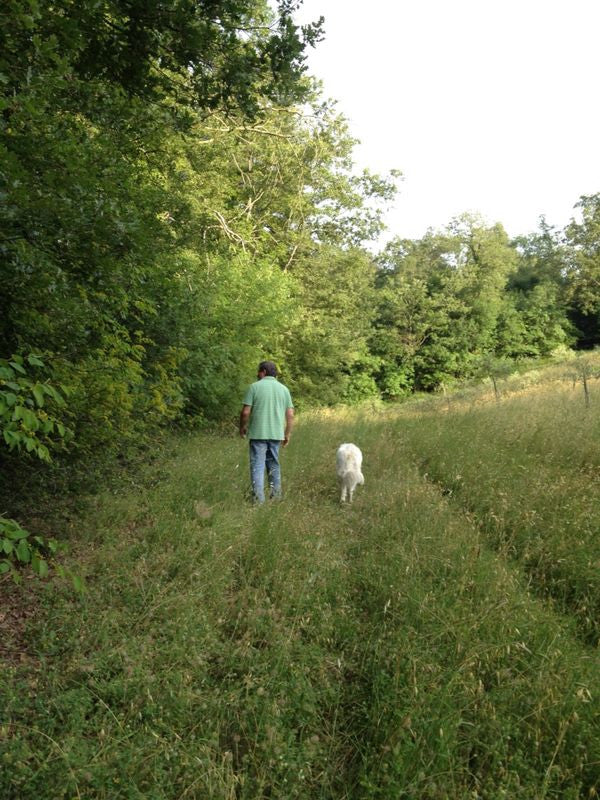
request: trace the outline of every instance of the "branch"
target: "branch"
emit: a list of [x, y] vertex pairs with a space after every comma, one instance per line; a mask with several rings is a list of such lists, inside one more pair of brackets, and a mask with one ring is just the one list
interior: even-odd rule
[[213, 211], [213, 214], [219, 222], [219, 226], [230, 240], [235, 242], [241, 245], [243, 251], [246, 252], [246, 243], [242, 236], [237, 233], [230, 227], [222, 214], [218, 211]]
[[283, 271], [286, 272], [290, 266], [294, 258], [299, 246], [298, 242], [294, 247], [286, 265], [284, 266]]

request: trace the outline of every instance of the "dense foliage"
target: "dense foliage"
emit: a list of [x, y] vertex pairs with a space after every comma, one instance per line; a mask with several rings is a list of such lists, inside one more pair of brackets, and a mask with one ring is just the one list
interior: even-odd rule
[[372, 351], [381, 357], [379, 384], [384, 394], [393, 396], [415, 389], [430, 390], [457, 379], [488, 373], [507, 360], [544, 357], [575, 342], [577, 333], [570, 314], [566, 258], [543, 220], [540, 233], [511, 242], [500, 224], [489, 226], [476, 218], [465, 215], [440, 232], [431, 231], [419, 241], [391, 240], [380, 257], [378, 314], [371, 343]]
[[[48, 469], [35, 455], [63, 464], [89, 462], [143, 440], [165, 423], [194, 424], [232, 419], [257, 360], [270, 355], [280, 364], [298, 405], [354, 402], [370, 397], [394, 398], [418, 389], [432, 390], [464, 377], [490, 373], [513, 359], [544, 356], [572, 344], [591, 347], [600, 341], [598, 271], [600, 195], [581, 198], [581, 218], [559, 233], [542, 222], [539, 231], [511, 242], [502, 227], [466, 216], [415, 241], [392, 239], [378, 257], [371, 252], [382, 230], [382, 209], [394, 197], [396, 172], [386, 177], [356, 172], [352, 158], [354, 141], [344, 120], [305, 74], [305, 48], [319, 42], [322, 21], [300, 29], [293, 24], [294, 1], [281, 0], [274, 12], [265, 0], [166, 1], [150, 4], [134, 0], [9, 2], [3, 4], [0, 49], [0, 142], [2, 203], [0, 209], [0, 390], [6, 398], [16, 380], [30, 404], [3, 405], [0, 470], [5, 488], [23, 479], [23, 469]], [[44, 416], [37, 395], [47, 400], [51, 420], [55, 393], [66, 400], [55, 423], [28, 424]], [[24, 364], [34, 377], [19, 375]]]

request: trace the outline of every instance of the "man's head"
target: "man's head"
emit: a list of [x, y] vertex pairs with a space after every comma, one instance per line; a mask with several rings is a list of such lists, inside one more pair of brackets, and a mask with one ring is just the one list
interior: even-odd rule
[[266, 377], [264, 376], [276, 377], [278, 373], [277, 368], [274, 362], [270, 361], [262, 361], [258, 366], [258, 371], [259, 377]]

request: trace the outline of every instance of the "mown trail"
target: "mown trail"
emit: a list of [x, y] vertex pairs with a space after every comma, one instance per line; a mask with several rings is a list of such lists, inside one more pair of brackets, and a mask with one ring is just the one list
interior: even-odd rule
[[[29, 631], [30, 664], [3, 671], [0, 726], [0, 797], [24, 800], [50, 798], [376, 798], [574, 798], [595, 796], [600, 786], [598, 652], [582, 640], [575, 620], [534, 594], [518, 561], [494, 548], [473, 510], [468, 513], [419, 473], [402, 412], [304, 415], [283, 458], [285, 500], [263, 508], [250, 508], [243, 498], [247, 482], [247, 446], [238, 440], [197, 435], [183, 441], [127, 490], [95, 497], [78, 531], [73, 556], [80, 559], [89, 587], [82, 600], [51, 583], [41, 597], [44, 611]], [[339, 507], [334, 469], [335, 449], [343, 441], [354, 441], [363, 449], [365, 481], [351, 507]]]

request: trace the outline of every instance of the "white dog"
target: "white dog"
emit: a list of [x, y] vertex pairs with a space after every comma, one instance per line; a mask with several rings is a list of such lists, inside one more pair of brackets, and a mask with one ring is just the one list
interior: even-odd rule
[[338, 448], [336, 456], [336, 470], [338, 478], [340, 482], [341, 490], [340, 502], [344, 502], [347, 498], [350, 503], [352, 502], [355, 486], [364, 484], [364, 478], [361, 470], [362, 462], [362, 454], [360, 449], [356, 445], [349, 443], [344, 443]]

